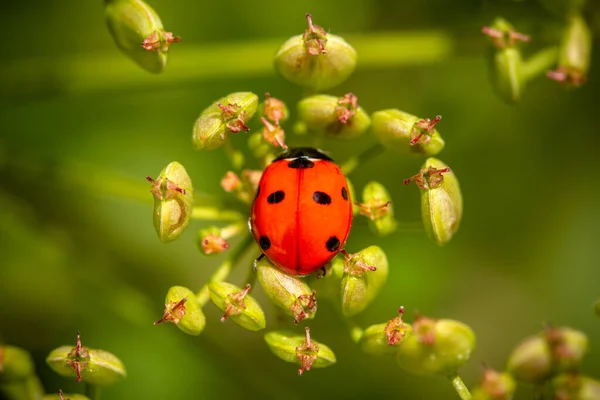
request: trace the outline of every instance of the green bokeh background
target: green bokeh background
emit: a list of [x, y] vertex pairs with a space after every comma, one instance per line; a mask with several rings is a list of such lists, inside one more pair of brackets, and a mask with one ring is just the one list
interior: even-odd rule
[[[202, 109], [216, 99], [232, 91], [268, 92], [293, 106], [303, 92], [276, 75], [268, 58], [288, 36], [303, 32], [306, 11], [325, 29], [361, 43], [357, 71], [344, 84], [330, 91], [338, 96], [352, 90], [367, 111], [396, 107], [419, 116], [444, 115], [439, 127], [447, 146], [438, 156], [453, 168], [461, 183], [466, 208], [460, 231], [448, 246], [437, 248], [415, 224], [420, 218], [418, 189], [402, 185], [402, 180], [416, 172], [423, 161], [388, 152], [355, 171], [351, 177], [357, 189], [372, 179], [384, 183], [391, 192], [398, 218], [407, 226], [385, 239], [372, 235], [364, 219], [357, 220], [347, 246], [351, 252], [375, 243], [387, 252], [391, 268], [388, 283], [372, 305], [355, 319], [362, 327], [392, 319], [399, 305], [432, 316], [458, 319], [470, 325], [477, 334], [478, 348], [461, 372], [469, 387], [478, 381], [481, 361], [501, 369], [511, 349], [525, 336], [537, 332], [546, 321], [583, 330], [589, 335], [592, 350], [582, 367], [585, 372], [600, 377], [600, 323], [591, 306], [600, 294], [598, 148], [599, 52], [595, 52], [587, 86], [569, 91], [542, 77], [530, 83], [519, 106], [507, 106], [491, 89], [485, 55], [488, 43], [478, 32], [498, 14], [505, 16], [523, 32], [533, 34], [533, 42], [524, 48], [526, 55], [556, 41], [561, 20], [534, 1], [359, 1], [247, 2], [151, 1], [167, 28], [184, 39], [171, 49], [166, 73], [156, 77], [141, 70], [117, 50], [105, 26], [101, 1], [57, 1], [3, 2], [0, 11], [2, 45], [0, 103], [0, 341], [29, 349], [37, 360], [38, 371], [49, 392], [82, 390], [75, 382], [54, 375], [43, 361], [47, 352], [60, 345], [73, 343], [79, 330], [86, 345], [115, 352], [128, 368], [128, 379], [105, 390], [105, 399], [266, 398], [457, 398], [449, 383], [441, 377], [415, 377], [399, 369], [393, 356], [375, 357], [362, 354], [350, 339], [345, 322], [331, 305], [321, 301], [316, 320], [309, 322], [314, 336], [337, 352], [337, 365], [297, 376], [295, 365], [283, 363], [269, 352], [260, 333], [248, 332], [231, 323], [219, 323], [220, 312], [210, 303], [205, 308], [209, 325], [200, 337], [188, 337], [172, 326], [152, 326], [161, 315], [164, 295], [172, 284], [198, 289], [225, 256], [205, 258], [194, 245], [195, 231], [206, 224], [194, 220], [180, 240], [167, 246], [159, 242], [152, 227], [152, 200], [143, 177], [156, 174], [170, 161], [177, 160], [186, 166], [198, 191], [221, 194], [219, 181], [230, 165], [223, 151], [197, 153], [190, 144], [192, 123]], [[322, 144], [340, 162], [376, 141], [372, 136], [350, 142]], [[371, 34], [405, 40], [406, 47], [368, 45]], [[274, 311], [260, 288], [255, 293], [267, 313], [269, 325], [275, 326]], [[251, 256], [231, 275], [231, 282], [242, 284]], [[597, 40], [600, 25], [597, 4], [588, 14]], [[532, 388], [522, 385], [517, 398], [531, 398]], [[289, 144], [299, 144], [308, 139], [290, 135]], [[423, 42], [410, 41], [425, 34]]]

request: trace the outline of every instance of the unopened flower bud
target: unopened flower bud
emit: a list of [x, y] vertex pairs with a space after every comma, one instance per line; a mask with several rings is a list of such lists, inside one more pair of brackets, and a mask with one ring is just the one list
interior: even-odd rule
[[301, 336], [291, 333], [283, 331], [273, 331], [265, 334], [265, 340], [272, 352], [278, 357], [285, 361], [300, 364], [299, 375], [313, 368], [321, 368], [329, 366], [336, 362], [336, 358], [334, 353], [329, 347], [314, 340], [310, 337], [309, 328], [307, 327], [305, 336]]
[[386, 255], [380, 247], [376, 246], [371, 246], [354, 254], [348, 255], [345, 264], [344, 274], [341, 284], [341, 301], [342, 311], [345, 316], [350, 316], [355, 315], [364, 310], [373, 300], [382, 288], [386, 281], [388, 273], [388, 263]]
[[279, 125], [283, 122], [288, 119], [289, 115], [288, 109], [285, 103], [281, 100], [273, 97], [268, 93], [265, 94], [266, 100], [259, 104], [258, 110], [259, 114], [267, 119], [275, 125]]
[[253, 331], [263, 330], [266, 326], [266, 322], [264, 313], [259, 304], [252, 296], [248, 295], [250, 288], [249, 284], [243, 289], [231, 284], [224, 282], [214, 282], [209, 284], [210, 297], [214, 304], [225, 313], [221, 319], [222, 322], [228, 319], [232, 320], [243, 328]]
[[199, 335], [203, 330], [205, 326], [205, 316], [200, 306], [196, 300], [196, 295], [188, 288], [180, 286], [172, 286], [169, 290], [166, 296], [165, 303], [165, 310], [162, 318], [154, 323], [156, 325], [165, 322], [170, 322], [175, 324], [179, 329], [188, 334], [193, 335]]
[[573, 86], [579, 86], [585, 83], [590, 64], [591, 54], [592, 38], [590, 30], [582, 16], [577, 13], [573, 13], [568, 19], [559, 50], [559, 58], [556, 70], [547, 72], [547, 76], [551, 79]]
[[317, 309], [317, 304], [314, 292], [303, 279], [285, 273], [275, 266], [264, 257], [256, 266], [256, 270], [258, 279], [265, 292], [277, 306], [284, 310], [287, 314], [292, 315], [296, 324], [305, 319], [313, 319]]
[[236, 92], [223, 97], [216, 101], [203, 111], [199, 117], [195, 122], [193, 132], [193, 144], [198, 149], [214, 149], [223, 145], [231, 133], [235, 133], [241, 131], [250, 131], [246, 124], [254, 115], [258, 106], [258, 96], [249, 92]]
[[394, 211], [390, 195], [386, 188], [381, 184], [372, 180], [366, 184], [363, 190], [363, 203], [355, 204], [361, 214], [369, 218], [369, 227], [371, 231], [380, 236], [386, 236], [396, 231], [397, 227], [397, 222], [394, 217]]
[[398, 316], [385, 323], [370, 326], [365, 329], [360, 339], [359, 343], [363, 351], [370, 354], [379, 355], [396, 351], [397, 348], [410, 333], [412, 329], [410, 325], [402, 321], [402, 315], [404, 312], [404, 307], [400, 307]]
[[349, 139], [354, 138], [366, 133], [371, 123], [369, 115], [358, 104], [356, 95], [349, 93], [340, 98], [328, 95], [316, 95], [307, 97], [301, 100], [298, 104], [299, 119], [304, 124], [304, 128], [307, 133], [313, 133], [336, 139]]
[[554, 391], [554, 400], [595, 400], [600, 399], [600, 382], [596, 379], [574, 373], [569, 374], [563, 374], [556, 377], [552, 380], [552, 384]]
[[413, 180], [421, 190], [421, 208], [423, 224], [429, 237], [438, 245], [444, 245], [451, 239], [458, 229], [462, 218], [463, 206], [462, 196], [457, 178], [447, 165], [435, 158], [428, 158], [419, 173], [403, 182], [407, 185]]
[[491, 56], [491, 61], [492, 81], [497, 92], [503, 99], [512, 102], [517, 102], [521, 97], [525, 82], [525, 77], [523, 71], [523, 64], [521, 52], [517, 44], [520, 41], [529, 42], [529, 37], [518, 32], [514, 29], [512, 25], [502, 18], [496, 18], [490, 27], [484, 27], [482, 32], [491, 38], [494, 45]]
[[311, 16], [307, 14], [309, 26], [303, 35], [294, 36], [285, 42], [275, 55], [275, 69], [287, 80], [297, 85], [319, 91], [331, 88], [340, 84], [352, 73], [356, 65], [356, 51], [347, 43], [341, 37], [327, 33], [324, 29], [317, 25], [312, 24]]
[[80, 335], [78, 334], [76, 347], [66, 346], [60, 347], [52, 351], [46, 359], [47, 364], [57, 373], [64, 376], [75, 376], [78, 382], [84, 381], [91, 384], [103, 386], [112, 384], [122, 379], [126, 376], [126, 371], [124, 366], [120, 360], [113, 354], [102, 350], [92, 349], [81, 345]]
[[543, 381], [552, 375], [577, 369], [588, 349], [588, 340], [584, 333], [567, 327], [554, 328], [549, 326], [544, 332], [527, 338], [521, 342], [508, 358], [507, 369], [517, 380], [534, 383]]
[[480, 384], [473, 388], [472, 393], [473, 400], [512, 400], [516, 385], [514, 378], [509, 373], [503, 372], [499, 372], [489, 368], [485, 368], [483, 372], [483, 376]]
[[445, 144], [435, 126], [442, 117], [438, 116], [431, 120], [429, 118], [421, 119], [415, 116], [396, 109], [388, 109], [375, 112], [372, 116], [372, 127], [373, 131], [381, 143], [387, 147], [402, 154], [414, 154], [426, 156], [430, 156], [435, 155], [443, 149]]
[[223, 236], [221, 228], [215, 226], [211, 226], [198, 231], [198, 232], [196, 241], [199, 249], [204, 255], [218, 254], [229, 248], [229, 244], [224, 236]]
[[193, 202], [193, 192], [192, 183], [184, 167], [177, 162], [172, 162], [165, 167], [156, 179], [147, 178], [152, 184], [151, 192], [154, 197], [154, 207], [153, 218], [154, 226], [159, 238], [163, 242], [169, 242], [178, 238], [188, 225], [191, 219], [192, 206]]
[[0, 385], [14, 381], [25, 379], [35, 373], [35, 367], [31, 355], [26, 350], [13, 346], [0, 346]]
[[459, 368], [470, 358], [475, 346], [475, 336], [470, 327], [458, 321], [447, 319], [435, 320], [420, 316], [412, 325], [412, 334], [407, 336], [398, 348], [398, 361], [401, 367], [407, 371], [415, 374], [452, 376], [456, 374]]
[[158, 15], [149, 5], [140, 0], [106, 0], [105, 16], [109, 29], [118, 47], [141, 67], [150, 72], [157, 73], [164, 71], [167, 61], [167, 52], [170, 44], [181, 41], [179, 37], [175, 37], [171, 32], [166, 32]]

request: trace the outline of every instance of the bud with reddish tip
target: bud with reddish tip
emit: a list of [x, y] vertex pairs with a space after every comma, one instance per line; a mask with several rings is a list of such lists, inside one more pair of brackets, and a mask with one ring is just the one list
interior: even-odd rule
[[155, 326], [163, 322], [170, 322], [176, 325], [179, 329], [188, 334], [193, 335], [199, 335], [203, 330], [205, 326], [205, 316], [200, 306], [196, 300], [196, 295], [188, 288], [180, 286], [172, 286], [169, 290], [166, 296], [165, 303], [165, 310], [162, 318], [154, 323]]
[[569, 374], [563, 374], [556, 377], [552, 380], [552, 384], [554, 392], [554, 400], [595, 400], [600, 399], [600, 381], [596, 379], [575, 373], [571, 373]]
[[313, 319], [317, 310], [317, 304], [314, 291], [308, 285], [305, 280], [285, 273], [275, 266], [267, 259], [265, 257], [256, 264], [256, 271], [258, 279], [265, 292], [274, 303], [288, 314], [292, 316], [296, 324], [305, 319]]
[[110, 31], [117, 45], [123, 52], [140, 66], [149, 72], [158, 73], [164, 71], [167, 61], [167, 52], [171, 44], [180, 41], [180, 37], [176, 37], [170, 32], [166, 32], [158, 15], [149, 5], [140, 0], [105, 0], [105, 10], [106, 20]]
[[193, 189], [191, 180], [184, 167], [177, 162], [172, 162], [166, 166], [155, 180], [149, 177], [145, 178], [152, 183], [151, 193], [154, 195], [154, 207], [153, 218], [154, 226], [159, 238], [163, 242], [169, 242], [178, 238], [188, 226], [191, 218], [193, 199]]
[[222, 323], [229, 318], [241, 327], [253, 331], [263, 330], [266, 326], [266, 322], [264, 313], [259, 304], [252, 296], [248, 295], [251, 286], [247, 284], [243, 290], [234, 285], [224, 282], [214, 282], [209, 284], [210, 298], [216, 306], [225, 313], [221, 319]]
[[319, 91], [331, 88], [340, 84], [352, 73], [356, 65], [356, 51], [340, 37], [326, 32], [322, 27], [312, 24], [311, 14], [307, 15], [309, 26], [303, 35], [294, 36], [285, 42], [277, 52], [274, 59], [276, 71], [289, 81], [300, 86]]
[[421, 190], [421, 209], [423, 224], [428, 235], [437, 245], [444, 245], [452, 238], [459, 228], [463, 211], [463, 202], [459, 184], [457, 178], [447, 165], [435, 158], [428, 158], [419, 173], [404, 181], [405, 186], [414, 181]]
[[475, 346], [475, 336], [470, 327], [458, 321], [447, 319], [436, 320], [424, 317], [418, 317], [412, 325], [412, 334], [407, 336], [399, 347], [397, 360], [402, 368], [411, 373], [426, 375], [433, 374], [447, 376], [454, 376], [462, 365], [470, 358]]
[[289, 115], [289, 111], [286, 105], [282, 100], [272, 97], [269, 92], [265, 94], [266, 99], [259, 105], [258, 109], [259, 115], [260, 115], [266, 118], [275, 125], [279, 126], [283, 122], [288, 119]]
[[404, 312], [404, 307], [400, 307], [398, 311], [398, 316], [385, 323], [370, 326], [366, 328], [360, 338], [359, 343], [363, 351], [370, 354], [377, 355], [394, 352], [407, 336], [411, 334], [412, 329], [410, 325], [401, 320]]
[[388, 109], [375, 112], [372, 116], [372, 128], [374, 133], [382, 144], [389, 148], [402, 154], [414, 154], [428, 156], [436, 155], [443, 149], [445, 144], [435, 126], [442, 116], [438, 116], [431, 120], [427, 118], [423, 119], [396, 109]]
[[515, 391], [516, 385], [514, 378], [508, 372], [499, 372], [489, 368], [484, 368], [483, 375], [481, 382], [472, 391], [473, 400], [511, 400]]
[[356, 95], [349, 93], [339, 98], [328, 95], [317, 95], [306, 97], [298, 103], [299, 120], [302, 126], [298, 128], [307, 133], [312, 133], [336, 139], [351, 139], [362, 135], [366, 133], [371, 123], [371, 119], [364, 109], [358, 105]]
[[258, 96], [249, 92], [236, 92], [223, 97], [216, 101], [203, 111], [194, 124], [193, 133], [193, 144], [198, 149], [214, 149], [223, 145], [228, 138], [230, 134], [242, 131], [248, 131], [247, 122], [252, 118], [256, 111], [258, 106]]
[[551, 79], [572, 86], [579, 86], [585, 83], [590, 64], [592, 41], [592, 36], [588, 26], [581, 14], [575, 13], [568, 17], [567, 23], [559, 50], [559, 57], [557, 69], [546, 74]]
[[285, 361], [300, 364], [299, 375], [301, 375], [312, 368], [321, 368], [333, 365], [336, 361], [335, 355], [329, 347], [312, 339], [310, 336], [309, 328], [307, 327], [305, 336], [293, 335], [295, 334], [283, 331], [273, 331], [265, 334], [265, 340], [272, 352], [278, 357]]
[[347, 255], [344, 267], [344, 275], [341, 282], [341, 301], [342, 313], [346, 316], [356, 315], [365, 309], [371, 303], [382, 288], [386, 281], [389, 267], [387, 258], [383, 250], [377, 246], [371, 246], [354, 254]]
[[394, 215], [394, 209], [391, 201], [391, 197], [388, 191], [380, 182], [370, 181], [365, 186], [363, 190], [363, 203], [355, 203], [360, 213], [369, 218], [369, 227], [371, 231], [380, 236], [386, 236], [396, 231], [398, 225]]

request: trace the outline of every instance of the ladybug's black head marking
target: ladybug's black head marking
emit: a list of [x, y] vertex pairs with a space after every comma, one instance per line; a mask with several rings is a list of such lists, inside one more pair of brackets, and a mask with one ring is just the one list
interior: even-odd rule
[[339, 248], [341, 244], [339, 239], [335, 236], [331, 236], [327, 241], [326, 243], [326, 247], [328, 251], [333, 252], [337, 251]]
[[279, 203], [283, 201], [285, 197], [285, 192], [279, 190], [270, 194], [267, 198], [267, 202], [271, 204], [275, 204]]
[[288, 167], [291, 168], [297, 169], [312, 168], [314, 167], [314, 162], [307, 158], [297, 158], [293, 160], [288, 162]]
[[322, 152], [316, 149], [308, 147], [298, 147], [296, 148], [290, 148], [277, 157], [274, 161], [278, 161], [286, 159], [299, 158], [306, 158], [333, 161], [331, 158]]

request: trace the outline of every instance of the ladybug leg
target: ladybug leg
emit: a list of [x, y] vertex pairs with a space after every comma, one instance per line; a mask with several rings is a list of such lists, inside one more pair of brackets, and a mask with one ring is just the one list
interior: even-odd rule
[[318, 271], [317, 269], [316, 275], [317, 279], [321, 279], [321, 278], [325, 277], [327, 271], [325, 266], [322, 266]]
[[262, 254], [254, 260], [253, 265], [253, 269], [256, 273], [257, 267], [258, 262], [260, 262], [264, 257], [265, 256], [264, 253], [260, 253]]

